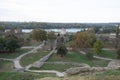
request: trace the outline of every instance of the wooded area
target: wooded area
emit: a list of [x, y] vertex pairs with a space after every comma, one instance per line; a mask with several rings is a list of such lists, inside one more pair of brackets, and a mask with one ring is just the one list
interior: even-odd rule
[[93, 27], [106, 28], [106, 27], [113, 28], [117, 25], [120, 24], [120, 23], [54, 23], [40, 22], [0, 22], [0, 26], [4, 27], [6, 29], [15, 28], [30, 29], [37, 28], [50, 29], [59, 28], [57, 29], [62, 28], [64, 27], [65, 28], [86, 28]]

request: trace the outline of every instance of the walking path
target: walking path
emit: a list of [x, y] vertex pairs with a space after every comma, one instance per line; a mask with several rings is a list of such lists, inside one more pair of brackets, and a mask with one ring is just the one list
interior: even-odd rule
[[14, 63], [14, 65], [16, 69], [20, 69], [23, 68], [20, 64], [19, 62], [22, 57], [26, 55], [31, 53], [35, 53], [37, 50], [38, 49], [42, 48], [42, 47], [44, 44], [44, 42], [38, 46], [33, 48], [32, 50], [21, 55], [14, 59], [2, 58], [0, 58], [0, 60], [7, 60], [15, 62]]
[[[53, 74], [56, 74], [56, 76], [61, 77], [65, 76], [65, 73], [64, 72], [55, 71], [55, 70], [29, 70], [30, 67], [35, 66], [35, 65], [42, 66], [47, 59], [55, 52], [55, 49], [52, 50], [49, 54], [40, 59], [41, 59], [32, 64], [31, 64], [25, 67], [25, 68], [20, 65], [20, 63], [19, 63], [20, 60], [24, 56], [28, 54], [36, 52], [36, 50], [42, 48], [43, 45], [44, 45], [44, 43], [42, 43], [42, 44], [36, 47], [34, 47], [35, 48], [30, 51], [29, 52], [25, 53], [17, 57], [17, 58], [14, 59], [0, 58], [0, 60], [9, 60], [9, 61], [13, 61], [14, 62], [14, 65], [17, 71], [20, 71], [20, 70], [25, 70], [30, 72], [36, 72], [36, 73], [53, 73]], [[23, 47], [23, 48], [30, 48], [30, 47]], [[33, 47], [32, 47], [33, 48]], [[42, 63], [42, 64], [41, 64]]]
[[[20, 59], [26, 55], [28, 54], [35, 53], [38, 49], [42, 48], [43, 44], [44, 46], [44, 41], [41, 45], [37, 46], [38, 47], [33, 46], [21, 47], [24, 48], [34, 48], [32, 50], [28, 52], [21, 55], [14, 59], [0, 58], [0, 60], [7, 60], [15, 62], [14, 63], [15, 68], [19, 71], [20, 70], [25, 70], [30, 72], [43, 73], [51, 73], [55, 74], [59, 77], [62, 77], [66, 75], [64, 72], [60, 72], [55, 70], [29, 70], [29, 68], [33, 66], [37, 66], [41, 67], [45, 62], [55, 51], [55, 49], [54, 49], [47, 55], [35, 62], [32, 64], [27, 65], [29, 66], [23, 67], [20, 65]], [[113, 59], [107, 58], [96, 56], [93, 57], [98, 59], [105, 60], [115, 60]], [[83, 51], [80, 51], [81, 54], [87, 54]]]
[[44, 63], [55, 51], [55, 49], [53, 49], [50, 53], [37, 61], [32, 64], [30, 64], [24, 68], [27, 70], [31, 67], [34, 66], [41, 67]]
[[20, 47], [23, 48], [35, 48], [35, 46], [22, 46], [24, 47]]
[[[108, 58], [97, 56], [93, 56], [93, 57], [98, 59], [111, 61], [112, 60], [116, 60], [114, 59]], [[85, 55], [86, 53], [87, 52], [81, 51], [80, 52], [80, 53]]]
[[4, 60], [13, 61], [14, 59], [2, 58], [0, 58], [0, 60]]
[[39, 49], [43, 47], [42, 46], [45, 44], [43, 42], [42, 44], [36, 47], [30, 51], [19, 56], [13, 60], [16, 70], [17, 69], [23, 68], [20, 64], [19, 62], [22, 57], [28, 54], [36, 52], [38, 48]]
[[49, 73], [56, 74], [56, 76], [61, 77], [63, 77], [67, 74], [65, 72], [61, 72], [54, 70], [26, 70], [30, 72], [43, 73]]

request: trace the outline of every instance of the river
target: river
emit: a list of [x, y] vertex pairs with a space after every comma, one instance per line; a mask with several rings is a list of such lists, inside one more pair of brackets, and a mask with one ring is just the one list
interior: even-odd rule
[[[85, 29], [83, 28], [69, 28], [64, 30], [66, 30], [66, 32], [76, 33], [76, 32], [84, 30]], [[61, 32], [61, 29], [45, 29], [45, 31], [47, 31], [48, 33], [48, 31]], [[28, 33], [32, 32], [33, 29], [22, 29], [22, 32]], [[9, 30], [10, 29], [6, 29], [5, 32]], [[86, 31], [88, 29], [86, 28], [85, 28]]]
[[[66, 29], [65, 28], [66, 32], [76, 33], [76, 32], [84, 30], [83, 28], [68, 28], [70, 29]], [[61, 29], [45, 29], [45, 31], [52, 31], [57, 32], [61, 32]], [[27, 33], [32, 32], [33, 29], [24, 29], [21, 31]], [[87, 30], [87, 29], [88, 28], [84, 29]]]

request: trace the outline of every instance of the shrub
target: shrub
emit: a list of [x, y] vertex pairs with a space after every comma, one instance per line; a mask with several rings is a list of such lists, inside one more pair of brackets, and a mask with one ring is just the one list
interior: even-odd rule
[[103, 42], [99, 40], [97, 40], [94, 44], [94, 53], [98, 54], [99, 55], [102, 51], [103, 46]]
[[93, 53], [87, 53], [86, 56], [89, 60], [93, 60], [94, 56], [93, 58]]

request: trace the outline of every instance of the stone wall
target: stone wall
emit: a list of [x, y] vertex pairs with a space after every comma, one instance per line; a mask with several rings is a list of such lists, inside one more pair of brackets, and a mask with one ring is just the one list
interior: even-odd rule
[[82, 67], [78, 67], [70, 68], [65, 71], [66, 74], [69, 75], [79, 74], [80, 72], [80, 74], [87, 73], [87, 74], [90, 73], [102, 72], [108, 70], [120, 69], [120, 60], [114, 60], [110, 62], [107, 67], [88, 67], [90, 66]]

